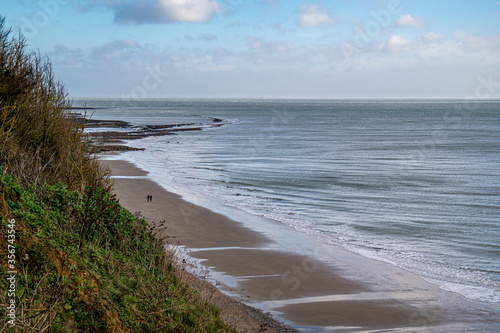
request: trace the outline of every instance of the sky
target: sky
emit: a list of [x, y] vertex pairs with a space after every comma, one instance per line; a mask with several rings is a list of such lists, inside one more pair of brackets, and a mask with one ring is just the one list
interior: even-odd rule
[[6, 16], [6, 25], [22, 32], [30, 48], [49, 58], [56, 76], [63, 82], [70, 97], [173, 98], [329, 98], [333, 99], [370, 98], [500, 98], [500, 0], [329, 0], [69, 0], [0, 0], [0, 15]]

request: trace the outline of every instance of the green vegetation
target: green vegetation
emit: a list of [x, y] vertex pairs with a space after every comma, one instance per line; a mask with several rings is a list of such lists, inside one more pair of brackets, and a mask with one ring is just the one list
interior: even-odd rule
[[[163, 243], [153, 237], [146, 221], [122, 208], [110, 191], [111, 185], [107, 172], [89, 152], [87, 139], [83, 133], [83, 127], [75, 126], [65, 115], [69, 105], [62, 85], [54, 80], [49, 62], [35, 53], [27, 53], [25, 40], [4, 29], [4, 19], [0, 17], [0, 231], [2, 238], [0, 249], [0, 302], [4, 311], [0, 331], [31, 332], [234, 332], [221, 321], [218, 309], [204, 301], [196, 291], [181, 281], [173, 255], [165, 250]], [[16, 310], [15, 326], [10, 326], [7, 305], [15, 298]], [[15, 296], [9, 296], [10, 278], [12, 270], [18, 271], [15, 275]], [[6, 261], [13, 249], [7, 245], [15, 245], [15, 262]]]
[[[37, 332], [47, 328], [52, 332], [73, 332], [77, 331], [108, 332], [134, 331], [145, 332], [212, 332], [229, 331], [218, 318], [219, 310], [213, 306], [200, 301], [194, 291], [180, 281], [176, 274], [172, 260], [160, 242], [154, 239], [145, 221], [136, 217], [120, 206], [110, 193], [99, 188], [89, 186], [83, 191], [68, 191], [63, 183], [25, 188], [12, 177], [0, 170], [0, 203], [2, 219], [1, 233], [7, 235], [9, 220], [15, 219], [17, 241], [17, 326], [21, 332]], [[0, 284], [2, 290], [7, 290], [8, 267], [0, 267]], [[0, 248], [1, 258], [7, 258], [6, 246]], [[3, 293], [0, 297], [2, 304], [8, 304], [7, 294]], [[4, 316], [4, 324], [9, 317]]]

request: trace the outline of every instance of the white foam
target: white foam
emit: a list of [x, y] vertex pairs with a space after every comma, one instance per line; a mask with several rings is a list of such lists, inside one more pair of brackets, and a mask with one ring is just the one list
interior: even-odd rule
[[[495, 304], [500, 303], [500, 285], [481, 273], [450, 266], [429, 260], [417, 248], [411, 249], [408, 244], [401, 244], [397, 239], [379, 238], [376, 242], [371, 235], [358, 231], [350, 226], [359, 222], [348, 214], [336, 216], [337, 226], [330, 225], [320, 230], [311, 218], [297, 209], [294, 214], [273, 202], [271, 197], [258, 194], [264, 194], [256, 190], [236, 186], [228, 187], [221, 170], [216, 168], [206, 169], [194, 168], [200, 164], [187, 153], [182, 144], [186, 142], [186, 137], [178, 136], [174, 138], [163, 138], [152, 137], [129, 142], [130, 146], [145, 147], [145, 151], [123, 153], [121, 156], [149, 172], [151, 178], [169, 191], [175, 192], [196, 203], [208, 202], [205, 198], [218, 201], [224, 204], [244, 211], [251, 214], [264, 217], [276, 221], [307, 235], [314, 236], [322, 242], [341, 246], [345, 249], [365, 257], [390, 263], [417, 274], [446, 290], [461, 294], [468, 298]], [[165, 144], [165, 140], [179, 141], [181, 145]]]
[[436, 281], [428, 278], [428, 281], [439, 285], [442, 289], [460, 294], [470, 299], [500, 305], [500, 293], [496, 290], [479, 286], [474, 286], [455, 283], [442, 281]]

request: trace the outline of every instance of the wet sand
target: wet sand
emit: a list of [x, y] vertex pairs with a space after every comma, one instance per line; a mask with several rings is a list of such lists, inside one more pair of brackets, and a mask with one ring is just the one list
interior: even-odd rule
[[[190, 256], [211, 269], [214, 278], [220, 282], [220, 289], [249, 303], [272, 313], [296, 328], [310, 332], [385, 330], [420, 332], [463, 332], [487, 329], [500, 321], [497, 311], [477, 302], [467, 300], [457, 294], [443, 291], [415, 275], [388, 264], [341, 252], [332, 255], [326, 260], [276, 250], [274, 240], [269, 237], [225, 216], [183, 200], [179, 195], [167, 191], [154, 182], [146, 178], [147, 173], [127, 161], [112, 160], [107, 161], [115, 177], [114, 190], [123, 206], [133, 212], [141, 212], [158, 231], [169, 235], [171, 243], [181, 245], [190, 251]], [[153, 200], [147, 203], [146, 196], [152, 194]]]

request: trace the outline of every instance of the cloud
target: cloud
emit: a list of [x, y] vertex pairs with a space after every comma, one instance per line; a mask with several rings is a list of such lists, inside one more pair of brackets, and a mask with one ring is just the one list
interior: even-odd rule
[[209, 54], [214, 57], [219, 58], [225, 58], [231, 55], [231, 52], [228, 50], [224, 48], [219, 48], [221, 47], [213, 49], [212, 49], [208, 51], [208, 55]]
[[198, 40], [203, 41], [212, 41], [217, 40], [217, 35], [212, 34], [208, 33], [201, 33], [197, 38]]
[[484, 37], [470, 36], [465, 33], [465, 32], [460, 31], [455, 33], [455, 38], [461, 42], [463, 46], [463, 48], [467, 51], [475, 51], [483, 49], [487, 47], [488, 45], [488, 39]]
[[94, 47], [90, 53], [88, 59], [88, 65], [92, 67], [101, 68], [107, 67], [126, 68], [131, 68], [140, 69], [145, 67], [149, 64], [155, 64], [159, 62], [159, 58], [161, 55], [150, 45], [143, 46], [137, 43], [136, 41], [128, 39], [129, 40], [118, 40], [98, 46]]
[[303, 5], [297, 8], [297, 24], [301, 27], [306, 27], [310, 28], [315, 27], [326, 26], [334, 24], [336, 21], [328, 12], [326, 9], [317, 5]]
[[464, 50], [471, 52], [485, 50], [489, 50], [495, 52], [500, 52], [500, 35], [482, 36], [484, 37], [474, 36], [470, 36], [463, 32], [459, 31], [455, 33], [455, 39], [462, 43]]
[[423, 28], [423, 27], [427, 25], [427, 21], [424, 19], [420, 17], [421, 18], [415, 18], [412, 16], [408, 14], [399, 17], [396, 22], [396, 25], [403, 27]]
[[48, 52], [51, 59], [55, 64], [60, 65], [64, 67], [71, 68], [81, 68], [84, 63], [84, 55], [81, 49], [70, 50], [67, 46], [62, 45], [58, 45], [54, 47], [54, 51]]
[[424, 50], [432, 43], [442, 40], [445, 37], [441, 34], [435, 33], [430, 33], [426, 34], [419, 38], [413, 40], [409, 40], [400, 35], [391, 35], [382, 48], [383, 52], [388, 53], [410, 52], [413, 51]]
[[251, 36], [248, 36], [246, 39], [248, 47], [253, 50], [262, 50], [267, 53], [271, 53], [284, 52], [294, 49], [294, 45], [290, 43], [285, 43], [270, 41], [265, 41], [259, 38]]
[[431, 33], [428, 33], [423, 36], [422, 35], [422, 40], [427, 43], [429, 43], [440, 40], [444, 39], [444, 38], [443, 34], [430, 32]]
[[263, 0], [263, 2], [264, 2], [271, 6], [275, 8], [279, 6], [279, 0]]
[[102, 46], [96, 47], [92, 52], [91, 57], [95, 60], [103, 61], [104, 60], [115, 60], [120, 59], [126, 57], [130, 53], [129, 51], [139, 48], [139, 46], [136, 41], [130, 40], [116, 40], [106, 44]]
[[217, 1], [203, 0], [87, 0], [86, 5], [80, 5], [81, 10], [88, 10], [88, 8], [98, 6], [103, 6], [111, 9], [115, 15], [115, 22], [122, 24], [137, 24], [160, 23], [185, 22], [196, 23], [205, 23], [210, 21], [214, 15], [222, 11], [222, 7]]
[[385, 53], [393, 53], [405, 51], [409, 51], [410, 49], [410, 41], [404, 38], [403, 36], [399, 35], [391, 35], [387, 41], [386, 42], [383, 49]]

